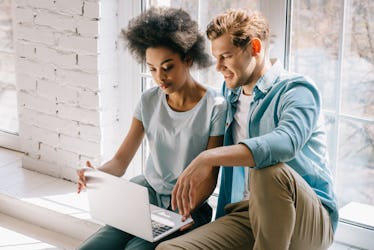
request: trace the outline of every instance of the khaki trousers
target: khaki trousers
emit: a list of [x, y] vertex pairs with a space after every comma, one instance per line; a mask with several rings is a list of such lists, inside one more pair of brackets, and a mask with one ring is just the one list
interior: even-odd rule
[[244, 249], [277, 250], [295, 249], [300, 250], [308, 250], [326, 249], [333, 243], [333, 233], [329, 215], [312, 189], [295, 171], [285, 164], [279, 164], [260, 170], [250, 169], [250, 199], [230, 204], [225, 207], [226, 215], [212, 222], [194, 230], [182, 236], [161, 243], [156, 249], [160, 250], [171, 249], [183, 249], [188, 250], [199, 249], [208, 250], [233, 249], [237, 250]]

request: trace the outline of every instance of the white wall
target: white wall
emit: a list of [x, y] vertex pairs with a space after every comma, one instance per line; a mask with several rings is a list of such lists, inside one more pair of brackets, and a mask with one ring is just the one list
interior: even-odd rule
[[122, 136], [118, 136], [119, 120], [119, 111], [118, 70], [117, 66], [118, 54], [118, 30], [117, 11], [118, 0], [14, 0], [14, 18], [16, 57], [16, 78], [18, 94], [21, 150], [26, 153], [23, 159], [23, 167], [66, 179], [75, 180], [75, 169], [84, 165], [87, 159], [97, 165], [111, 157], [117, 148]]

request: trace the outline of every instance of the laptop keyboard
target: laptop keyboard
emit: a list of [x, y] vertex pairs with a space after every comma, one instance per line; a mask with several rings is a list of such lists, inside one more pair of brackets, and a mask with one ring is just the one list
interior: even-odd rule
[[153, 237], [155, 237], [171, 229], [172, 227], [166, 225], [155, 221], [153, 219], [152, 221], [152, 225]]

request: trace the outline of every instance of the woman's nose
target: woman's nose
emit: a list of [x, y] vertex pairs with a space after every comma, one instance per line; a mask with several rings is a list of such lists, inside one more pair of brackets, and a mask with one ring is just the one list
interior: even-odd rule
[[159, 83], [164, 83], [167, 77], [168, 76], [164, 73], [160, 71], [158, 73], [157, 71], [156, 77], [156, 81]]

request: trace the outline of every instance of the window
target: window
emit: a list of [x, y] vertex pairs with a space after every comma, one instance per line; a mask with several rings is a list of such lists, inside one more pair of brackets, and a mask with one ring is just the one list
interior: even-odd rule
[[5, 0], [0, 2], [0, 118], [0, 146], [16, 149], [18, 149], [18, 123], [17, 100], [17, 96], [15, 77], [15, 60], [13, 42], [12, 13], [12, 0]]
[[[124, 47], [121, 39], [118, 39], [118, 45], [119, 55], [118, 59], [119, 71], [119, 91], [121, 92], [120, 107], [120, 136], [124, 137], [129, 129], [135, 108], [142, 92], [140, 75], [141, 67], [131, 55]], [[122, 28], [126, 27], [131, 18], [141, 13], [141, 1], [136, 0], [126, 1], [118, 1], [118, 34], [120, 34]], [[142, 170], [143, 149], [138, 151], [131, 163], [131, 165], [126, 172], [125, 177], [129, 179], [140, 174]]]
[[331, 165], [335, 179], [336, 188], [340, 211], [341, 221], [336, 237], [339, 241], [365, 248], [369, 246], [373, 234], [372, 213], [374, 206], [374, 106], [374, 47], [374, 24], [373, 20], [374, 2], [370, 0], [322, 1], [315, 1], [302, 0], [293, 2], [290, 55], [289, 61], [291, 70], [308, 75], [313, 78], [321, 91], [323, 103], [323, 113], [328, 134], [328, 147]]
[[369, 0], [337, 1], [308, 1], [294, 1], [292, 16], [290, 70], [311, 76], [319, 87], [321, 91], [323, 100], [323, 112], [328, 130], [328, 142], [331, 164], [334, 171], [337, 191], [340, 207], [353, 201], [370, 205], [374, 205], [374, 148], [374, 50], [373, 46], [374, 38], [374, 24], [372, 18], [374, 7], [374, 2]]
[[[278, 28], [272, 30], [276, 34], [272, 52], [283, 61], [284, 55], [284, 30], [277, 27], [284, 27], [285, 13], [279, 15], [269, 14], [272, 12], [279, 13], [278, 9], [284, 9], [284, 5], [283, 1], [272, 3], [271, 0], [250, 0], [234, 0], [236, 1], [220, 0], [215, 2], [202, 0], [149, 0], [137, 1], [133, 0], [131, 1], [119, 1], [119, 21], [120, 27], [126, 27], [130, 19], [138, 14], [142, 11], [153, 6], [170, 6], [184, 9], [188, 11], [194, 20], [198, 21], [201, 32], [204, 32], [207, 25], [213, 16], [227, 9], [245, 7], [253, 9], [260, 9], [265, 13], [272, 17], [270, 20], [271, 25]], [[126, 50], [120, 52], [119, 65], [130, 65], [120, 70], [121, 93], [122, 93], [120, 118], [121, 122], [121, 129], [124, 133], [128, 130], [132, 115], [139, 98], [142, 91], [154, 85], [152, 78], [145, 65], [140, 66]], [[223, 81], [222, 77], [215, 69], [215, 64], [208, 69], [208, 70], [193, 72], [195, 79], [204, 84], [210, 85], [219, 89]], [[140, 152], [139, 152], [131, 164], [137, 167], [143, 165], [148, 154], [146, 143], [145, 141]], [[141, 172], [141, 167], [133, 172], [132, 167], [126, 173], [128, 178]], [[207, 40], [207, 50], [209, 50], [210, 44]], [[137, 86], [135, 82], [142, 82]], [[121, 51], [122, 46], [118, 46]], [[140, 72], [135, 75], [134, 72]], [[127, 83], [135, 83], [133, 84], [125, 84]]]
[[[323, 100], [323, 113], [328, 134], [328, 146], [332, 171], [335, 177], [336, 187], [340, 207], [354, 201], [374, 206], [374, 137], [374, 48], [374, 24], [373, 20], [374, 2], [370, 0], [320, 1], [310, 1], [306, 0], [294, 1], [287, 0], [279, 1], [239, 0], [235, 1], [221, 0], [214, 1], [196, 0], [143, 0], [142, 5], [143, 10], [152, 6], [164, 6], [181, 7], [188, 11], [194, 19], [198, 21], [200, 29], [204, 31], [207, 24], [214, 15], [230, 8], [248, 8], [261, 10], [269, 20], [274, 42], [271, 46], [271, 55], [277, 57], [286, 67], [293, 71], [310, 76], [318, 84]], [[202, 72], [195, 72], [197, 79], [202, 83], [220, 87], [222, 79], [213, 67]], [[140, 74], [143, 90], [153, 85], [152, 78], [143, 66]]]

